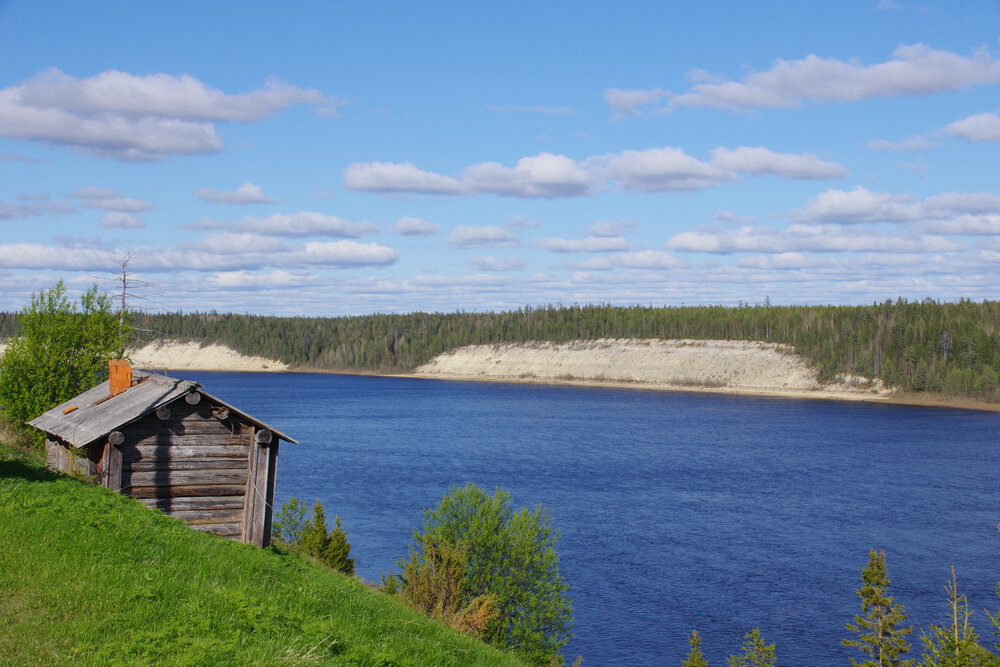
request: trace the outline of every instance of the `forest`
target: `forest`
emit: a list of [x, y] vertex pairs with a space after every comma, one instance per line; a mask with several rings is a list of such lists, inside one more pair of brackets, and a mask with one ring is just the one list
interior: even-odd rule
[[[708, 306], [672, 307], [589, 305], [530, 307], [501, 312], [412, 313], [335, 317], [289, 317], [215, 313], [131, 313], [136, 346], [161, 338], [225, 344], [238, 352], [272, 358], [303, 369], [374, 372], [398, 372], [412, 369], [442, 353], [468, 344], [499, 344], [531, 341], [564, 342], [602, 338], [751, 340], [786, 344], [815, 365], [824, 381], [845, 373], [882, 380], [885, 384], [911, 392], [930, 392], [1000, 403], [1000, 302], [963, 300], [952, 302], [900, 300], [855, 306]], [[16, 335], [18, 314], [0, 313], [0, 339]]]

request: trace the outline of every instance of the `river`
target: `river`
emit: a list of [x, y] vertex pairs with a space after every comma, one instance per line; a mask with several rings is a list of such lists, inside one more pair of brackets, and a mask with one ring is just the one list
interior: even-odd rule
[[587, 665], [677, 665], [688, 650], [687, 638], [695, 627], [711, 664], [720, 665], [754, 626], [777, 647], [779, 665], [842, 665], [861, 653], [840, 645], [845, 625], [860, 608], [855, 591], [870, 548], [885, 549], [893, 593], [916, 626], [911, 655], [919, 655], [919, 630], [947, 620], [943, 585], [954, 565], [960, 590], [969, 595], [972, 621], [985, 641], [993, 638], [983, 609], [1000, 610], [995, 588], [1000, 576], [1000, 416], [992, 413], [877, 404], [620, 389], [460, 382], [341, 375], [186, 372], [175, 375], [201, 382], [206, 390], [299, 440], [299, 445], [283, 444], [279, 456], [276, 505], [293, 495], [307, 501], [322, 500], [329, 516], [340, 515], [361, 577], [376, 582], [405, 552], [423, 509], [436, 505], [449, 487], [471, 481], [490, 491], [497, 485], [512, 494], [515, 506], [547, 505], [560, 532], [561, 572], [570, 585], [576, 636], [564, 652], [568, 663], [581, 654]]

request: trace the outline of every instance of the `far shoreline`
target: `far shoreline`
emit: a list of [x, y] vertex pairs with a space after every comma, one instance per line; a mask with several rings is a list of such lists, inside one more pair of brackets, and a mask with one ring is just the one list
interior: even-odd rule
[[681, 392], [739, 396], [767, 397], [771, 398], [836, 401], [964, 410], [995, 413], [1000, 413], [1000, 405], [969, 398], [958, 398], [936, 394], [924, 394], [904, 393], [885, 395], [826, 391], [822, 390], [807, 391], [752, 389], [733, 387], [707, 387], [631, 382], [616, 382], [582, 379], [506, 378], [467, 376], [445, 376], [402, 371], [382, 372], [362, 370], [324, 369], [304, 367], [289, 367], [278, 369], [190, 368], [149, 368], [143, 369], [152, 372], [173, 371], [187, 373], [208, 372], [217, 373], [305, 374], [340, 375], [366, 377], [408, 378], [448, 382], [468, 382], [502, 384], [527, 384], [532, 385], [644, 390], [667, 392]]

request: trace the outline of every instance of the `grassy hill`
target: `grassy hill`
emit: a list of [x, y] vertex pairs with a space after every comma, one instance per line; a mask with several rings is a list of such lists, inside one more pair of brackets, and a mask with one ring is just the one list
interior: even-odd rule
[[0, 664], [181, 664], [516, 665], [517, 660], [435, 622], [355, 580], [297, 557], [234, 543], [188, 529], [183, 524], [113, 492], [46, 471], [40, 461], [0, 444], [0, 628]]

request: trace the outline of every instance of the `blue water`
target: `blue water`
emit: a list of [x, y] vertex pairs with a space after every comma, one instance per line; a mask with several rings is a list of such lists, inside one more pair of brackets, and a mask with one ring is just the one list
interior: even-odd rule
[[499, 485], [512, 494], [516, 506], [547, 505], [560, 532], [561, 573], [571, 586], [576, 636], [563, 653], [569, 661], [582, 654], [586, 665], [677, 665], [688, 650], [687, 638], [696, 627], [711, 664], [721, 665], [750, 629], [759, 626], [766, 640], [777, 643], [779, 665], [842, 665], [861, 653], [840, 646], [844, 626], [859, 609], [856, 593], [869, 548], [885, 548], [894, 594], [918, 629], [911, 638], [919, 656], [919, 628], [947, 621], [943, 587], [953, 567], [975, 613], [971, 620], [985, 639], [992, 639], [983, 609], [1000, 609], [994, 586], [1000, 578], [1000, 414], [855, 403], [630, 390], [477, 383], [310, 374], [235, 374], [198, 372], [179, 375], [202, 382], [205, 389], [297, 439], [300, 445], [281, 445], [276, 503], [293, 495], [308, 501], [322, 499], [329, 516], [341, 516], [361, 578], [375, 582], [404, 555], [423, 508], [434, 507], [450, 486], [470, 481], [490, 490]]

